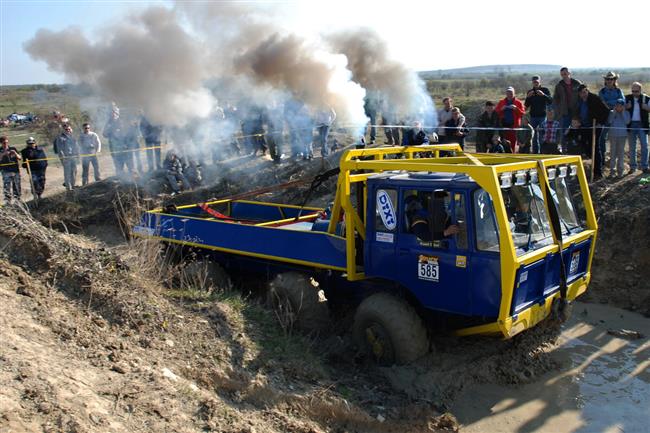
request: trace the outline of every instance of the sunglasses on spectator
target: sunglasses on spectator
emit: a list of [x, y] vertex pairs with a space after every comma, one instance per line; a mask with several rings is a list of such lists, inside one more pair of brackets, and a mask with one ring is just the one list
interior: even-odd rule
[[640, 93], [640, 91], [638, 90], [632, 90], [632, 93]]

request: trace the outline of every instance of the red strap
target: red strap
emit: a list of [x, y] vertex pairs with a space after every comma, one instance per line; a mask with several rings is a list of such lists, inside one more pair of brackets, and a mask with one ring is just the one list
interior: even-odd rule
[[234, 218], [230, 217], [210, 208], [209, 207], [206, 203], [198, 203], [198, 206], [203, 210], [212, 216], [216, 218], [227, 220], [234, 221]]

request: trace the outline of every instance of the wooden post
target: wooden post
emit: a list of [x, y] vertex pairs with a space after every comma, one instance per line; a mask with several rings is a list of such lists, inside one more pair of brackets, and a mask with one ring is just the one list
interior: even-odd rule
[[33, 179], [31, 174], [31, 170], [30, 163], [29, 159], [26, 159], [25, 162], [28, 175], [30, 183], [32, 193], [34, 197], [34, 199], [37, 205], [38, 205], [38, 199], [37, 195], [35, 191]]
[[596, 119], [593, 119], [592, 126], [592, 146], [591, 159], [592, 159], [591, 163], [590, 178], [590, 182], [593, 182], [594, 178], [595, 163], [596, 141], [596, 129], [595, 131], [596, 123]]

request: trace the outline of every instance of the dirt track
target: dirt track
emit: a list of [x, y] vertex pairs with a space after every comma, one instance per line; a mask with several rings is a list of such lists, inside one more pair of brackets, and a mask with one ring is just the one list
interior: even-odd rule
[[[0, 219], [1, 272], [0, 291], [2, 342], [0, 350], [0, 431], [299, 431], [310, 432], [453, 431], [461, 425], [461, 431], [543, 432], [610, 431], [633, 431], [644, 422], [639, 407], [647, 407], [648, 383], [649, 319], [623, 311], [587, 305], [578, 307], [572, 322], [558, 335], [552, 328], [535, 330], [509, 342], [441, 337], [435, 341], [438, 351], [410, 367], [377, 368], [356, 364], [344, 335], [321, 336], [318, 340], [283, 334], [272, 314], [251, 300], [223, 293], [215, 298], [177, 299], [158, 280], [143, 278], [136, 246], [125, 243], [114, 215], [117, 192], [126, 198], [133, 187], [108, 180], [66, 196], [54, 196], [43, 201], [34, 214], [48, 226], [78, 234], [63, 234], [6, 213]], [[647, 249], [627, 250], [628, 244], [650, 239], [643, 223], [649, 190], [639, 188], [635, 178], [627, 178], [610, 188], [603, 182], [593, 190], [602, 226], [589, 298], [648, 314]], [[306, 163], [279, 170], [273, 163], [246, 160], [211, 168], [220, 175], [231, 174], [229, 181], [173, 199], [181, 203], [236, 193], [270, 182], [280, 183], [320, 171], [321, 166]], [[639, 340], [629, 340], [606, 334], [609, 330], [632, 329], [645, 335]], [[299, 202], [305, 189], [294, 189], [279, 197], [283, 200]], [[327, 203], [328, 184], [319, 192], [319, 203]], [[617, 225], [621, 220], [631, 229], [621, 233]], [[620, 269], [632, 266], [620, 279]]]

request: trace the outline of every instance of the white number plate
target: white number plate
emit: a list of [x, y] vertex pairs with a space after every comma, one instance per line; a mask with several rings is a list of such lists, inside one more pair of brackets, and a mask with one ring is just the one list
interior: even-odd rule
[[571, 275], [576, 273], [577, 272], [580, 260], [580, 252], [578, 251], [573, 253], [570, 264], [569, 274]]
[[418, 262], [418, 278], [424, 280], [438, 282], [439, 280], [439, 265], [438, 261], [436, 257], [420, 256]]

